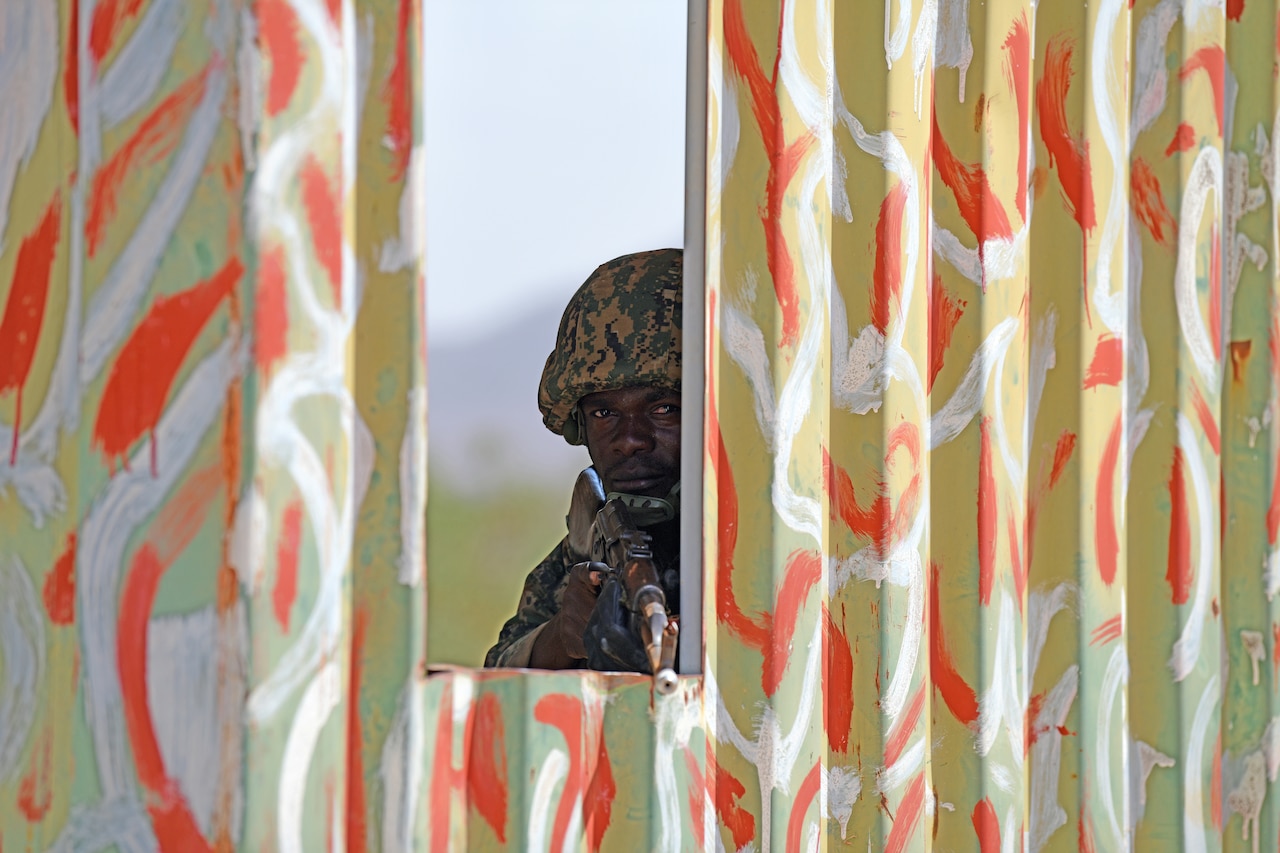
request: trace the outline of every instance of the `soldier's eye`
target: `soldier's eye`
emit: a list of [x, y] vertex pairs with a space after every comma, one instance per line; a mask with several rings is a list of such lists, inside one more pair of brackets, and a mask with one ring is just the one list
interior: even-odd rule
[[672, 414], [678, 414], [680, 411], [680, 406], [673, 404], [664, 404], [659, 406], [655, 410], [655, 414], [665, 415]]
[[595, 418], [603, 418], [613, 413], [609, 410], [604, 408], [598, 408], [600, 409], [595, 409], [590, 412], [591, 416]]

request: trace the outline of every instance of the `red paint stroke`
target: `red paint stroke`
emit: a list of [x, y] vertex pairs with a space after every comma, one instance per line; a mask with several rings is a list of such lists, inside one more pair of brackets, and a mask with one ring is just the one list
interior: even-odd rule
[[613, 806], [617, 791], [617, 785], [614, 776], [605, 738], [601, 732], [594, 770], [584, 792], [582, 805], [588, 849], [592, 853], [600, 849], [604, 833], [610, 825]]
[[885, 334], [890, 318], [892, 303], [900, 301], [902, 282], [901, 258], [902, 254], [901, 238], [904, 207], [907, 199], [907, 186], [899, 182], [888, 194], [881, 203], [876, 229], [876, 254], [873, 272], [873, 287], [871, 297], [871, 310], [872, 322], [881, 333]]
[[1169, 486], [1171, 509], [1166, 579], [1170, 585], [1172, 604], [1179, 605], [1187, 603], [1193, 578], [1190, 557], [1190, 541], [1189, 512], [1183, 471], [1184, 459], [1181, 448], [1175, 445]]
[[181, 486], [168, 500], [155, 517], [149, 528], [150, 540], [161, 563], [168, 565], [175, 561], [190, 544], [202, 528], [222, 477], [221, 464], [216, 462], [190, 473]]
[[1240, 22], [1244, 10], [1245, 0], [1226, 0], [1226, 15], [1229, 20]]
[[43, 599], [50, 621], [56, 625], [65, 626], [74, 623], [76, 586], [75, 577], [75, 568], [77, 548], [77, 536], [74, 531], [68, 534], [65, 548], [46, 577], [43, 587]]
[[1164, 153], [1167, 158], [1175, 153], [1189, 150], [1195, 147], [1197, 143], [1197, 138], [1192, 125], [1186, 122], [1181, 122], [1177, 127], [1174, 134]]
[[119, 610], [116, 657], [121, 688], [123, 712], [132, 749], [138, 780], [149, 793], [147, 805], [160, 850], [213, 851], [203, 837], [177, 780], [167, 774], [149, 709], [147, 687], [148, 631], [152, 607], [162, 577], [169, 566], [161, 561], [151, 543], [145, 543], [137, 552], [126, 575]]
[[1272, 653], [1273, 663], [1273, 679], [1280, 675], [1280, 623], [1272, 623], [1273, 641], [1273, 649]]
[[952, 193], [961, 216], [978, 241], [977, 252], [981, 260], [986, 241], [991, 238], [1011, 239], [1013, 234], [1007, 215], [991, 187], [985, 171], [980, 164], [965, 164], [957, 159], [942, 134], [934, 114], [931, 144], [934, 162], [943, 183]]
[[997, 529], [996, 485], [993, 470], [990, 433], [991, 429], [991, 417], [984, 417], [980, 423], [981, 440], [978, 478], [977, 517], [979, 577], [979, 599], [983, 605], [989, 605], [995, 581]]
[[16, 392], [12, 442], [10, 450], [10, 466], [16, 465], [21, 423], [23, 390], [32, 364], [42, 328], [52, 268], [60, 232], [61, 212], [60, 193], [55, 193], [38, 224], [23, 240], [17, 255], [10, 289], [0, 324], [0, 395], [12, 390]]
[[412, 0], [400, 0], [398, 12], [398, 27], [394, 61], [383, 91], [383, 99], [388, 111], [384, 140], [393, 157], [392, 181], [399, 181], [405, 176], [410, 157], [412, 142], [412, 93], [410, 87], [409, 42], [413, 28], [411, 24], [411, 14]]
[[277, 573], [272, 595], [273, 614], [283, 633], [288, 633], [291, 611], [297, 592], [297, 579], [302, 528], [303, 508], [300, 499], [294, 499], [284, 509], [279, 537], [277, 541]]
[[474, 727], [467, 739], [469, 751], [467, 786], [469, 800], [485, 822], [492, 828], [499, 842], [505, 844], [509, 797], [504, 726], [501, 703], [495, 694], [485, 692], [478, 701], [474, 716]]
[[267, 88], [265, 108], [268, 116], [274, 117], [287, 108], [299, 83], [305, 59], [299, 41], [296, 15], [286, 0], [260, 0], [257, 4], [258, 21], [261, 38], [271, 59], [271, 71]]
[[779, 99], [777, 93], [782, 32], [781, 20], [778, 29], [778, 47], [771, 78], [766, 77], [746, 27], [740, 0], [726, 0], [724, 8], [724, 36], [726, 52], [735, 71], [747, 84], [751, 95], [752, 108], [770, 166], [766, 183], [766, 204], [761, 216], [766, 238], [766, 258], [782, 317], [782, 334], [779, 347], [787, 347], [794, 343], [798, 335], [799, 308], [793, 261], [788, 251], [781, 227], [781, 213], [786, 190], [794, 177], [802, 158], [815, 139], [809, 133], [786, 145]]
[[[352, 614], [351, 657], [347, 707], [346, 768], [347, 786], [345, 835], [350, 853], [364, 853], [368, 848], [368, 837], [363, 750], [364, 744], [360, 698], [365, 660], [364, 648], [370, 612], [363, 606], [356, 606]], [[296, 578], [297, 548], [301, 519], [301, 504], [295, 500], [285, 510], [283, 539], [292, 535], [294, 574]], [[283, 629], [287, 632], [288, 613], [286, 609]], [[450, 710], [446, 705], [441, 711], [442, 716], [449, 714]], [[279, 547], [282, 552], [285, 547], [283, 543]]]
[[1050, 39], [1046, 48], [1045, 69], [1037, 88], [1037, 103], [1040, 131], [1048, 153], [1050, 167], [1056, 167], [1068, 211], [1086, 234], [1096, 225], [1088, 141], [1072, 135], [1067, 122], [1066, 103], [1073, 74], [1072, 61], [1074, 43], [1068, 34], [1062, 33]]
[[941, 692], [945, 703], [953, 715], [962, 723], [973, 725], [978, 719], [978, 700], [974, 689], [964, 681], [957, 669], [947, 644], [941, 618], [939, 586], [939, 566], [931, 562], [930, 629], [930, 650], [931, 676], [935, 688]]
[[825, 643], [823, 650], [825, 678], [823, 682], [824, 699], [823, 708], [824, 725], [830, 748], [836, 753], [847, 753], [854, 702], [853, 687], [853, 662], [850, 642], [841, 625], [837, 625], [825, 604], [822, 610], [823, 616]]
[[971, 818], [979, 843], [980, 853], [999, 853], [1001, 846], [1001, 837], [999, 821], [994, 808], [989, 798], [984, 798], [975, 805]]
[[1091, 633], [1090, 646], [1099, 645], [1105, 645], [1121, 637], [1124, 629], [1122, 613], [1101, 622]]
[[92, 258], [100, 247], [107, 226], [117, 213], [118, 196], [125, 182], [142, 168], [159, 162], [174, 150], [192, 114], [204, 95], [210, 64], [186, 79], [145, 117], [134, 132], [111, 156], [94, 175], [91, 188], [85, 230], [88, 254]]
[[255, 307], [255, 361], [265, 374], [275, 362], [285, 357], [288, 351], [288, 333], [289, 323], [287, 277], [287, 262], [283, 249], [277, 245], [261, 255], [258, 273], [258, 297]]
[[890, 512], [889, 500], [882, 489], [865, 509], [859, 503], [850, 477], [846, 471], [832, 460], [825, 446], [823, 452], [825, 478], [824, 485], [829, 496], [832, 516], [840, 518], [853, 534], [860, 538], [872, 540], [879, 555], [886, 555]]
[[927, 391], [931, 391], [937, 375], [944, 365], [944, 356], [950, 345], [955, 329], [968, 303], [944, 287], [940, 273], [935, 273], [929, 295], [929, 358]]
[[1078, 846], [1079, 853], [1096, 853], [1096, 845], [1093, 836], [1092, 822], [1088, 815], [1087, 811], [1082, 808], [1077, 820]]
[[800, 612], [812, 588], [821, 580], [823, 563], [820, 553], [807, 550], [796, 550], [788, 557], [773, 617], [764, 614], [765, 623], [771, 627], [771, 642], [764, 650], [764, 663], [762, 671], [762, 686], [767, 696], [772, 696], [780, 684], [790, 662], [792, 641]]
[[1055, 449], [1049, 484], [1050, 489], [1056, 486], [1062, 475], [1073, 453], [1077, 437], [1074, 433], [1064, 430], [1060, 436]]
[[1024, 713], [1024, 728], [1026, 735], [1024, 754], [1029, 754], [1031, 748], [1039, 738], [1040, 734], [1047, 731], [1048, 726], [1039, 725], [1039, 716], [1042, 710], [1045, 695], [1043, 692], [1031, 695]]
[[1175, 240], [1176, 223], [1164, 201], [1160, 184], [1151, 166], [1142, 157], [1135, 157], [1132, 162], [1130, 178], [1132, 206], [1135, 216], [1144, 224], [1154, 240], [1167, 248], [1172, 248]]
[[1031, 41], [1026, 17], [1024, 12], [1014, 22], [1003, 44], [1006, 55], [1003, 65], [1006, 80], [1014, 92], [1018, 111], [1019, 153], [1017, 172], [1018, 180], [1015, 196], [1015, 203], [1021, 217], [1026, 222], [1027, 172], [1029, 139], [1026, 130], [1029, 126], [1029, 85], [1031, 73]]
[[332, 23], [338, 28], [341, 24], [341, 4], [342, 0], [326, 0], [326, 5], [328, 13]]
[[[143, 4], [143, 0], [101, 0], [95, 8], [90, 30], [89, 46], [95, 67], [100, 64], [113, 45], [120, 31], [129, 18], [136, 17]], [[72, 46], [77, 43], [73, 39]]]
[[63, 78], [64, 98], [73, 132], [78, 138], [79, 132], [79, 79], [79, 2], [72, 2], [70, 6], [65, 53], [66, 57]]
[[1118, 548], [1114, 509], [1114, 482], [1120, 446], [1122, 420], [1117, 414], [1100, 459], [1096, 491], [1095, 514], [1095, 548], [1101, 580], [1109, 587], [1114, 582], [1117, 568]]
[[805, 777], [795, 794], [788, 822], [786, 845], [786, 853], [797, 853], [801, 847], [805, 816], [817, 795], [821, 785], [821, 763], [816, 763]]
[[900, 716], [895, 726], [890, 732], [885, 742], [884, 755], [884, 764], [886, 768], [893, 766], [901, 755], [915, 730], [924, 706], [926, 683], [923, 681], [909, 703], [904, 714]]
[[713, 780], [716, 811], [721, 823], [729, 829], [735, 850], [740, 849], [755, 837], [755, 820], [753, 814], [738, 802], [747, 793], [744, 784], [716, 762], [714, 753], [709, 747], [706, 752], [707, 778]]
[[925, 775], [921, 773], [914, 777], [901, 801], [885, 846], [885, 853], [901, 853], [908, 847], [922, 816], [925, 790]]
[[316, 159], [312, 158], [301, 169], [302, 199], [305, 208], [317, 259], [329, 277], [335, 306], [341, 306], [342, 267], [341, 256], [343, 241], [341, 223], [342, 212], [341, 203], [323, 167]]
[[1234, 381], [1241, 382], [1252, 348], [1252, 340], [1244, 340], [1230, 341], [1229, 350]]
[[549, 694], [539, 699], [534, 709], [534, 716], [537, 721], [557, 728], [564, 736], [569, 756], [569, 766], [553, 825], [550, 849], [559, 850], [563, 848], [576, 800], [582, 788], [582, 739], [583, 708], [581, 699], [565, 694]]
[[52, 749], [52, 736], [49, 728], [44, 728], [41, 733], [36, 744], [32, 749], [28, 771], [20, 781], [17, 805], [27, 822], [33, 824], [41, 823], [48, 813], [52, 804], [53, 788], [51, 749]]
[[93, 443], [100, 448], [108, 461], [125, 457], [133, 441], [151, 432], [151, 468], [154, 477], [156, 466], [155, 430], [171, 387], [190, 349], [215, 310], [239, 280], [243, 268], [238, 258], [232, 258], [209, 279], [173, 295], [157, 297], [147, 314], [121, 349], [106, 382], [93, 433]]
[[701, 850], [705, 831], [705, 820], [704, 816], [706, 795], [706, 780], [692, 750], [686, 745], [683, 750], [686, 771], [689, 777], [690, 781], [687, 791], [689, 813], [693, 829], [693, 839]]
[[1199, 423], [1215, 454], [1220, 454], [1220, 448], [1221, 440], [1218, 426], [1213, 413], [1204, 398], [1197, 384], [1192, 382], [1192, 403]]
[[442, 691], [437, 719], [429, 794], [430, 842], [431, 853], [445, 853], [449, 852], [450, 803], [456, 775], [452, 763], [453, 725], [452, 703], [453, 683], [446, 681]]
[[1224, 95], [1225, 53], [1221, 45], [1209, 45], [1201, 48], [1191, 55], [1179, 71], [1179, 79], [1184, 81], [1197, 70], [1202, 70], [1208, 76], [1212, 89], [1217, 127], [1219, 137], [1224, 133]]
[[715, 438], [715, 446], [710, 456], [717, 485], [718, 507], [718, 565], [716, 573], [717, 620], [747, 645], [762, 650], [769, 641], [768, 626], [749, 618], [737, 602], [733, 584], [734, 567], [733, 554], [736, 547], [738, 519], [738, 500], [733, 476], [720, 430], [713, 399], [708, 411], [710, 432]]
[[1086, 390], [1094, 387], [1119, 385], [1123, 377], [1124, 357], [1123, 339], [1108, 333], [1103, 333], [1098, 342], [1084, 380], [1083, 388]]
[[1019, 545], [1017, 524], [1014, 515], [1012, 502], [1007, 503], [1006, 514], [1006, 529], [1011, 560], [1011, 567], [1019, 609], [1022, 609], [1023, 599], [1027, 578], [1026, 567], [1029, 562], [1024, 565], [1022, 550]]

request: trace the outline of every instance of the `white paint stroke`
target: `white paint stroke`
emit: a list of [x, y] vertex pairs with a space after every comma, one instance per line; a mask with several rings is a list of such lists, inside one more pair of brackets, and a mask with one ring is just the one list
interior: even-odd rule
[[967, 72], [975, 55], [969, 27], [969, 0], [932, 0], [938, 2], [934, 67], [949, 67], [958, 69], [958, 99], [961, 104], [965, 102]]
[[1242, 819], [1242, 839], [1249, 842], [1252, 837], [1252, 849], [1255, 853], [1259, 850], [1260, 814], [1266, 793], [1266, 785], [1265, 764], [1262, 752], [1258, 750], [1245, 757], [1243, 774], [1237, 786], [1226, 796], [1226, 804], [1231, 811], [1240, 814]]
[[1060, 727], [1065, 725], [1071, 707], [1077, 695], [1079, 682], [1079, 664], [1070, 664], [1046, 697], [1031, 725], [1037, 734], [1029, 750], [1030, 777], [1029, 782], [1029, 846], [1032, 853], [1042, 850], [1056, 831], [1067, 823], [1067, 815], [1058, 798], [1063, 739]]
[[31, 579], [19, 557], [13, 556], [0, 556], [0, 685], [4, 685], [0, 692], [0, 784], [12, 779], [20, 768], [20, 761], [35, 717], [36, 705], [43, 692], [46, 648], [43, 616]]
[[1033, 590], [1028, 597], [1027, 628], [1027, 646], [1025, 672], [1026, 682], [1024, 689], [1029, 693], [1030, 682], [1034, 679], [1052, 620], [1059, 612], [1072, 606], [1078, 593], [1077, 587], [1064, 581], [1046, 593], [1042, 590]]
[[[707, 735], [722, 749], [730, 745], [757, 770], [761, 800], [769, 803], [773, 791], [778, 790], [785, 796], [790, 796], [790, 779], [804, 743], [819, 691], [819, 673], [821, 666], [821, 624], [815, 623], [813, 636], [804, 652], [805, 670], [798, 694], [799, 699], [791, 728], [784, 734], [773, 706], [767, 702], [758, 703], [759, 713], [753, 720], [755, 739], [747, 740], [734, 723], [714, 675], [714, 667], [704, 668], [704, 686], [709, 706], [713, 701], [716, 713], [707, 717]], [[771, 810], [766, 809], [761, 816], [759, 839], [761, 851], [770, 849], [771, 825]]]
[[1268, 781], [1275, 782], [1280, 769], [1280, 717], [1273, 716], [1269, 721], [1261, 739], [1261, 745], [1266, 761]]
[[1212, 388], [1216, 383], [1217, 360], [1201, 311], [1196, 279], [1197, 236], [1210, 192], [1215, 194], [1215, 203], [1211, 213], [1216, 219], [1220, 213], [1222, 190], [1222, 161], [1220, 152], [1212, 145], [1200, 149], [1184, 185], [1179, 219], [1177, 256], [1174, 285], [1175, 301], [1184, 344], [1203, 381]]
[[568, 768], [568, 759], [563, 749], [556, 747], [550, 749], [537, 774], [531, 799], [525, 846], [527, 851], [538, 851], [549, 850], [549, 831], [548, 820], [555, 810], [552, 806], [553, 795], [557, 787], [567, 774]]
[[236, 55], [236, 70], [238, 82], [237, 121], [242, 159], [246, 172], [253, 173], [257, 170], [258, 139], [261, 117], [265, 115], [265, 88], [262, 51], [260, 52], [257, 19], [250, 7], [243, 7], [239, 14], [239, 26], [240, 34]]
[[266, 499], [259, 484], [255, 480], [246, 486], [236, 505], [230, 530], [225, 534], [228, 541], [228, 561], [235, 573], [246, 596], [252, 598], [262, 582], [266, 567], [268, 549], [267, 536], [270, 521]]
[[282, 853], [302, 853], [304, 849], [302, 839], [303, 808], [311, 762], [322, 730], [341, 699], [341, 671], [337, 661], [330, 661], [321, 667], [304, 691], [301, 698], [287, 737], [281, 762], [276, 808], [278, 850]]
[[425, 576], [427, 489], [427, 416], [428, 396], [426, 386], [420, 386], [409, 391], [405, 431], [399, 455], [400, 524], [401, 554], [398, 560], [398, 582], [411, 587], [417, 587]]
[[1175, 766], [1175, 759], [1169, 756], [1142, 740], [1133, 740], [1131, 744], [1131, 753], [1130, 776], [1131, 784], [1130, 801], [1133, 806], [1130, 817], [1129, 828], [1131, 832], [1142, 818], [1147, 800], [1146, 788], [1151, 772], [1157, 767], [1169, 769]]
[[[1119, 51], [1115, 61], [1112, 46], [1120, 18], [1128, 8], [1126, 0], [1101, 0], [1089, 51], [1091, 66], [1090, 83], [1098, 128], [1111, 161], [1112, 175], [1121, 176], [1127, 173], [1129, 153], [1121, 127], [1128, 82], [1127, 50]], [[1123, 245], [1129, 214], [1128, 183], [1121, 179], [1112, 179], [1108, 203], [1104, 216], [1096, 261], [1093, 302], [1097, 315], [1106, 328], [1117, 335], [1123, 332], [1125, 323], [1125, 281], [1121, 280], [1118, 291], [1112, 291], [1111, 270], [1116, 251], [1126, 253], [1128, 248]], [[1128, 26], [1121, 28], [1121, 37], [1127, 48]]]
[[1133, 51], [1134, 82], [1132, 87], [1131, 116], [1129, 131], [1129, 148], [1133, 148], [1139, 134], [1150, 126], [1163, 111], [1167, 97], [1168, 73], [1166, 60], [1169, 35], [1180, 14], [1183, 0], [1161, 0], [1143, 18], [1138, 26]]
[[1198, 658], [1214, 581], [1214, 558], [1217, 551], [1217, 524], [1205, 461], [1201, 452], [1196, 430], [1184, 413], [1178, 412], [1177, 417], [1178, 445], [1183, 452], [1192, 481], [1196, 507], [1198, 549], [1197, 572], [1194, 600], [1178, 640], [1174, 644], [1169, 664], [1175, 682], [1181, 682], [1192, 672]]
[[1038, 417], [1038, 413], [1049, 370], [1056, 366], [1056, 347], [1055, 340], [1058, 315], [1056, 307], [1050, 303], [1042, 317], [1037, 319], [1031, 338], [1031, 343], [1028, 361], [1028, 403], [1024, 433], [1023, 458], [1029, 458], [1030, 444]]
[[912, 40], [912, 63], [914, 87], [913, 96], [913, 107], [917, 119], [922, 115], [925, 76], [930, 64], [930, 56], [934, 54], [936, 49], [938, 13], [938, 0], [923, 0]]
[[116, 798], [89, 804], [78, 804], [70, 810], [67, 821], [47, 853], [98, 853], [112, 845], [132, 853], [149, 853], [160, 849], [152, 830], [150, 820], [139, 801], [132, 798]]
[[117, 471], [92, 504], [83, 523], [76, 558], [77, 596], [76, 607], [81, 635], [85, 716], [92, 738], [103, 800], [133, 794], [136, 783], [120, 710], [123, 704], [117, 669], [117, 606], [125, 552], [138, 526], [152, 516], [187, 470], [207, 431], [218, 421], [229, 385], [239, 374], [247, 355], [243, 348], [237, 353], [232, 340], [226, 340], [196, 365], [159, 421], [155, 431], [156, 477], [150, 471], [151, 442], [144, 442], [129, 461], [128, 470]]
[[147, 700], [167, 775], [176, 780], [203, 834], [209, 838], [216, 801], [219, 774], [209, 771], [219, 766], [224, 745], [221, 740], [222, 729], [218, 703], [219, 673], [218, 614], [212, 605], [188, 613], [151, 618], [147, 630]]
[[[1186, 752], [1183, 791], [1183, 842], [1188, 853], [1205, 853], [1207, 845], [1202, 768], [1205, 750], [1209, 743], [1210, 729], [1219, 695], [1218, 675], [1215, 671], [1210, 677], [1201, 695], [1193, 719]], [[1218, 733], [1215, 725], [1212, 734]]]
[[840, 824], [842, 841], [847, 839], [847, 825], [852, 816], [853, 808], [862, 793], [862, 783], [860, 773], [855, 767], [831, 767], [821, 766], [821, 784], [820, 789], [826, 793], [824, 800], [826, 806], [820, 814], [826, 819], [834, 819]]
[[[701, 727], [704, 706], [699, 692], [683, 687], [667, 697], [654, 694], [652, 712], [654, 727], [655, 749], [653, 755], [653, 779], [661, 820], [661, 842], [658, 849], [675, 851], [687, 848], [682, 835], [681, 786], [677, 778], [675, 759], [676, 753], [687, 748], [693, 732]], [[597, 694], [589, 705], [589, 717], [601, 718], [605, 699], [604, 694]], [[588, 730], [592, 732], [601, 732], [599, 725], [592, 723]], [[712, 817], [712, 825], [719, 825]], [[703, 849], [712, 849], [704, 843]]]
[[980, 259], [977, 249], [965, 246], [954, 233], [934, 220], [931, 213], [932, 247], [935, 255], [943, 259], [965, 278], [986, 290], [995, 283], [1014, 276], [1022, 261], [1029, 228], [1025, 222], [1011, 238], [999, 237], [988, 238], [982, 245], [982, 255]]
[[909, 540], [903, 547], [903, 558], [908, 567], [908, 605], [902, 632], [902, 640], [894, 670], [881, 701], [881, 710], [887, 718], [889, 729], [897, 724], [904, 711], [919, 656], [924, 624], [924, 574], [919, 555], [919, 544]]
[[911, 10], [912, 4], [907, 0], [898, 0], [898, 17], [895, 25], [892, 18], [891, 10], [894, 0], [885, 0], [885, 11], [884, 44], [887, 68], [892, 69], [893, 63], [903, 56], [909, 35], [911, 20]]
[[226, 71], [215, 63], [207, 74], [204, 96], [192, 114], [179, 147], [164, 178], [125, 246], [91, 299], [80, 341], [79, 386], [87, 386], [98, 376], [110, 356], [134, 327], [141, 304], [149, 290], [161, 259], [189, 204], [196, 185], [200, 180], [211, 147], [222, 120], [221, 110], [227, 86]]
[[767, 449], [773, 452], [777, 433], [776, 422], [776, 406], [770, 366], [766, 349], [763, 333], [744, 310], [735, 305], [731, 299], [724, 299], [720, 309], [720, 339], [731, 359], [739, 367], [751, 390], [756, 419]]
[[977, 751], [980, 756], [987, 757], [994, 746], [1002, 723], [1008, 737], [1014, 762], [1021, 768], [1025, 751], [1023, 746], [1025, 730], [1025, 702], [1019, 682], [1018, 645], [1014, 635], [1017, 620], [1016, 607], [1007, 589], [1002, 587], [996, 629], [995, 652], [992, 668], [992, 682], [981, 698], [977, 738]]
[[60, 56], [57, 0], [29, 0], [18, 3], [0, 3], [0, 102], [5, 103], [5, 119], [0, 124], [0, 254], [6, 251], [6, 233], [14, 186], [18, 172], [26, 167], [34, 153], [52, 102]]
[[[1123, 849], [1126, 836], [1122, 833], [1112, 789], [1112, 729], [1115, 706], [1119, 703], [1121, 737], [1127, 742], [1128, 723], [1124, 692], [1120, 688], [1128, 683], [1129, 669], [1125, 645], [1117, 644], [1107, 664], [1101, 687], [1099, 703], [1097, 708], [1095, 762], [1091, 778], [1096, 780], [1098, 787], [1098, 798], [1102, 802], [1114, 842], [1108, 849]], [[1127, 781], [1121, 788], [1121, 812], [1128, 815], [1128, 749], [1121, 749], [1119, 755], [1121, 765], [1115, 778]]]
[[119, 124], [153, 101], [162, 82], [170, 70], [177, 42], [186, 30], [186, 4], [177, 0], [153, 0], [145, 9], [128, 41], [118, 52], [101, 78], [96, 99], [80, 108], [99, 109], [103, 129], [109, 129]]
[[414, 849], [414, 823], [421, 797], [421, 787], [424, 763], [424, 723], [425, 715], [423, 690], [414, 673], [410, 673], [401, 690], [395, 715], [383, 746], [380, 769], [383, 793], [383, 809], [381, 839], [382, 849], [388, 853], [408, 853]]
[[884, 766], [877, 770], [875, 791], [879, 795], [885, 795], [907, 784], [924, 764], [926, 739], [921, 737], [902, 753], [892, 765]]
[[991, 330], [974, 355], [961, 381], [950, 399], [931, 417], [929, 449], [934, 449], [956, 438], [968, 425], [980, 410], [995, 366], [1005, 355], [1017, 332], [1019, 325], [1017, 318], [1007, 317]]
[[411, 148], [408, 167], [398, 206], [398, 234], [385, 240], [379, 252], [378, 269], [385, 274], [409, 270], [415, 274], [425, 270], [426, 208], [425, 152], [422, 145], [415, 145]]

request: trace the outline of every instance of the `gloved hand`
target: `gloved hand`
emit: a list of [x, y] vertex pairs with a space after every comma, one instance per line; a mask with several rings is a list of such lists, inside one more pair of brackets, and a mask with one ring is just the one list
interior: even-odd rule
[[567, 656], [575, 661], [589, 658], [584, 643], [584, 633], [597, 602], [597, 597], [604, 577], [609, 568], [602, 563], [582, 562], [572, 567], [563, 595], [559, 611], [548, 626], [555, 634]]
[[649, 666], [647, 656], [632, 626], [634, 616], [624, 603], [621, 584], [613, 577], [604, 581], [586, 626], [582, 641], [585, 647], [587, 664], [590, 669], [600, 671], [623, 671], [649, 673]]

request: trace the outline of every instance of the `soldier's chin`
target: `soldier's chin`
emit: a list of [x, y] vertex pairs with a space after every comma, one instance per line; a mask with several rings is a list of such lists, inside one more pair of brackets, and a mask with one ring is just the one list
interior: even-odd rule
[[639, 478], [630, 480], [619, 480], [615, 481], [610, 491], [641, 496], [664, 498], [670, 490], [671, 485], [667, 478]]

